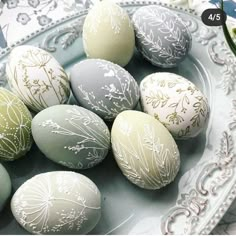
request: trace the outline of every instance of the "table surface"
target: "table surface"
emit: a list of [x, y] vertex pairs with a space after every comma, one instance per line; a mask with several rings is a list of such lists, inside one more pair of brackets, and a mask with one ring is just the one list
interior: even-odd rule
[[[72, 14], [90, 7], [99, 0], [47, 0], [43, 1], [37, 0], [2, 0], [0, 3], [0, 53], [2, 48], [4, 48], [31, 33], [31, 31], [35, 31], [40, 28], [69, 14]], [[212, 233], [215, 234], [236, 234], [236, 200], [219, 224]], [[180, 6], [193, 9], [201, 14], [204, 9], [216, 7], [218, 6], [219, 0], [162, 0], [162, 2], [179, 5]], [[235, 27], [236, 29], [236, 0], [225, 0], [225, 10], [227, 14], [227, 22], [230, 28]]]

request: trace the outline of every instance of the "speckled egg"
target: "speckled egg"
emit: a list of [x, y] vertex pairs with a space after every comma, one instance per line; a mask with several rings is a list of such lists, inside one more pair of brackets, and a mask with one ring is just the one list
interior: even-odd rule
[[101, 195], [99, 190], [95, 184], [87, 177], [74, 172], [58, 171], [38, 174], [25, 182], [15, 193], [11, 201], [11, 209], [14, 216], [18, 223], [29, 232], [33, 234], [65, 234], [85, 234], [92, 230], [95, 227], [99, 220], [101, 215]]
[[181, 18], [170, 10], [166, 8], [159, 6], [154, 5], [150, 5], [139, 8], [134, 14], [133, 17], [133, 21], [136, 37], [136, 45], [138, 49], [144, 57], [154, 65], [165, 68], [169, 68], [177, 66], [181, 61], [183, 61], [191, 48], [191, 41], [192, 43], [191, 35], [184, 23], [182, 22]]
[[100, 2], [99, 1], [95, 4], [86, 17], [83, 27], [83, 40], [84, 48], [86, 53], [89, 58], [98, 58], [108, 60], [120, 65], [121, 66], [125, 66], [129, 62], [132, 57], [134, 51], [135, 43], [135, 38], [133, 26], [128, 15], [125, 10], [110, 0], [104, 0]]
[[140, 84], [141, 98], [141, 103], [144, 111], [153, 116], [163, 124], [171, 133], [176, 139], [185, 139], [197, 136], [203, 129], [208, 119], [209, 111], [209, 107], [207, 99], [204, 95], [193, 83], [181, 76], [173, 73], [161, 72], [163, 73], [154, 73], [144, 78]]
[[33, 46], [23, 45], [14, 48], [11, 52], [6, 67], [6, 71], [10, 87], [27, 106], [34, 111], [38, 112], [50, 106], [66, 103], [69, 98], [70, 93], [69, 80], [66, 73], [60, 65], [52, 55], [45, 51]]
[[107, 154], [110, 147], [110, 133], [108, 128], [102, 119], [94, 113], [84, 108], [74, 105], [57, 105], [46, 109], [37, 114], [32, 121], [32, 132], [35, 142], [41, 151], [51, 160], [58, 163], [73, 169], [85, 169], [93, 167], [102, 161]]
[[174, 180], [178, 172], [180, 165], [180, 158], [178, 148], [174, 140], [169, 132], [161, 123], [151, 116], [142, 112], [136, 111], [124, 111], [117, 116], [113, 124], [111, 133], [112, 149], [117, 163], [124, 175], [133, 183], [142, 188], [154, 190], [162, 188]]
[[10, 176], [9, 175], [5, 168], [0, 164], [0, 184], [1, 188], [0, 195], [0, 212], [3, 209], [6, 203], [10, 196], [12, 187], [11, 182]]
[[22, 101], [18, 97], [8, 90], [4, 89], [5, 88], [0, 88], [0, 160], [7, 161], [12, 161], [21, 157], [25, 155], [30, 149], [32, 145], [31, 127], [32, 117], [29, 111]]
[[139, 88], [137, 83], [134, 79], [128, 72], [118, 65], [112, 63], [104, 60], [94, 59], [87, 59], [77, 64], [72, 68], [71, 73], [71, 83], [72, 91], [79, 104], [84, 107], [94, 112], [104, 119], [110, 121], [114, 119], [119, 113], [125, 110], [129, 110], [135, 107], [139, 100]]

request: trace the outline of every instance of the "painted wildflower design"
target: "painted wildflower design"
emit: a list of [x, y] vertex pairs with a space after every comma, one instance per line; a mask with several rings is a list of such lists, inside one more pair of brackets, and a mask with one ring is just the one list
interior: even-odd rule
[[94, 112], [98, 114], [106, 120], [112, 120], [121, 112], [125, 110], [129, 110], [134, 108], [137, 103], [139, 99], [139, 88], [137, 83], [123, 68], [117, 67], [112, 63], [110, 63], [101, 61], [97, 63], [98, 67], [104, 71], [104, 77], [107, 78], [107, 81], [115, 81], [110, 83], [102, 85], [101, 89], [104, 90], [105, 96], [104, 94], [104, 99], [99, 100], [97, 99], [94, 91], [88, 91], [81, 85], [78, 86], [78, 89], [81, 94], [83, 99], [89, 106]]
[[[67, 75], [60, 65], [54, 60], [50, 54], [39, 49], [35, 48], [33, 49], [29, 49], [22, 55], [20, 59], [13, 64], [11, 60], [15, 60], [10, 57], [7, 65], [6, 70], [8, 74], [8, 78], [9, 84], [28, 107], [35, 111], [40, 111], [52, 105], [61, 104], [65, 103], [68, 99], [70, 94], [69, 81]], [[51, 99], [46, 98], [50, 95]]]
[[[99, 201], [99, 194], [95, 185], [85, 177], [72, 172], [63, 172], [51, 172], [38, 175], [25, 182], [15, 194], [12, 201], [13, 212], [20, 224], [29, 231], [35, 234], [53, 234], [62, 232], [75, 233], [79, 233], [84, 224], [88, 219], [88, 211], [99, 212], [100, 210]], [[89, 201], [86, 197], [88, 193], [96, 200], [93, 202]]]
[[65, 149], [75, 154], [75, 158], [71, 161], [60, 161], [59, 163], [70, 168], [77, 169], [81, 169], [90, 168], [98, 164], [104, 159], [108, 152], [110, 145], [110, 134], [108, 129], [101, 119], [97, 116], [90, 112], [89, 113], [84, 109], [80, 107], [74, 107], [66, 111], [68, 115], [66, 121], [70, 125], [66, 128], [51, 119], [46, 120], [39, 124], [42, 128], [50, 128], [51, 132], [56, 135], [70, 136], [71, 140], [71, 144], [60, 148]]

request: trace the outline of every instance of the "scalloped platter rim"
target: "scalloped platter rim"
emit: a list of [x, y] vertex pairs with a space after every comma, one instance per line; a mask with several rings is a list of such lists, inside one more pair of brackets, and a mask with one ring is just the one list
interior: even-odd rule
[[[236, 151], [234, 143], [236, 136], [235, 132], [236, 122], [236, 100], [232, 97], [235, 83], [236, 59], [224, 42], [223, 35], [219, 27], [210, 28], [204, 25], [195, 12], [155, 1], [145, 1], [124, 1], [119, 3], [131, 16], [138, 7], [153, 4], [158, 4], [173, 9], [185, 22], [193, 37], [193, 46], [189, 55], [185, 61], [181, 63], [179, 67], [167, 71], [178, 73], [188, 78], [202, 89], [208, 98], [211, 110], [210, 117], [206, 130], [196, 138], [186, 141], [178, 141], [181, 155], [181, 169], [175, 181], [167, 187], [157, 191], [148, 191], [140, 189], [126, 180], [116, 165], [111, 153], [106, 158], [103, 163], [94, 168], [84, 171], [77, 171], [92, 179], [97, 185], [103, 195], [102, 202], [103, 209], [101, 220], [91, 233], [96, 234], [209, 234], [222, 218], [236, 197]], [[72, 65], [85, 58], [81, 38], [83, 21], [87, 13], [86, 10], [76, 14], [68, 16], [50, 24], [46, 27], [42, 28], [5, 49], [0, 51], [0, 86], [7, 87], [5, 77], [5, 65], [9, 51], [17, 45], [29, 44], [38, 46], [52, 53], [68, 72]], [[26, 180], [38, 173], [56, 170], [65, 170], [67, 169], [49, 161], [39, 151], [35, 145], [25, 158], [18, 160], [13, 163], [4, 163], [12, 179], [14, 192]], [[164, 71], [147, 63], [136, 51], [134, 57], [126, 68], [139, 82], [147, 74], [157, 71]], [[8, 205], [1, 214], [0, 234], [28, 234], [16, 222], [10, 212], [10, 208]], [[68, 40], [70, 35], [75, 40]], [[28, 157], [34, 160], [28, 161]]]

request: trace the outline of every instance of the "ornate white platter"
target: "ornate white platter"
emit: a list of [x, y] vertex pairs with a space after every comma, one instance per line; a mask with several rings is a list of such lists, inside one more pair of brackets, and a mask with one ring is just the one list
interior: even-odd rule
[[[236, 125], [236, 100], [234, 100], [234, 88], [236, 81], [236, 59], [225, 44], [221, 29], [215, 27], [209, 28], [205, 26], [194, 12], [184, 11], [183, 9], [163, 4], [163, 5], [176, 11], [186, 24], [192, 34], [193, 42], [191, 51], [187, 59], [176, 68], [167, 71], [174, 72], [187, 78], [201, 88], [208, 98], [210, 105], [210, 119], [204, 132], [196, 138], [177, 142], [181, 155], [181, 169], [174, 183], [160, 190], [150, 191], [140, 189], [132, 184], [122, 175], [115, 162], [111, 152], [101, 164], [91, 169], [79, 172], [87, 176], [95, 182], [101, 191], [103, 197], [102, 206], [102, 217], [99, 223], [91, 233], [96, 234], [209, 234], [221, 219], [236, 197], [236, 149], [235, 145], [236, 135], [235, 131]], [[73, 64], [85, 58], [81, 37], [82, 33], [82, 26], [87, 10], [57, 21], [26, 37], [0, 52], [0, 76], [1, 86], [7, 87], [5, 77], [5, 63], [11, 49], [17, 45], [28, 44], [39, 46], [52, 53], [68, 72]], [[35, 145], [26, 157], [11, 163], [3, 163], [8, 170], [12, 179], [14, 191], [25, 181], [36, 174], [56, 170], [69, 170], [47, 160]], [[147, 74], [162, 70], [149, 64], [136, 52], [133, 59], [126, 68], [139, 83]], [[0, 234], [28, 234], [16, 222], [11, 215], [9, 204], [0, 215]], [[156, 1], [124, 1], [120, 4], [131, 15], [141, 6], [152, 4], [161, 4]]]

